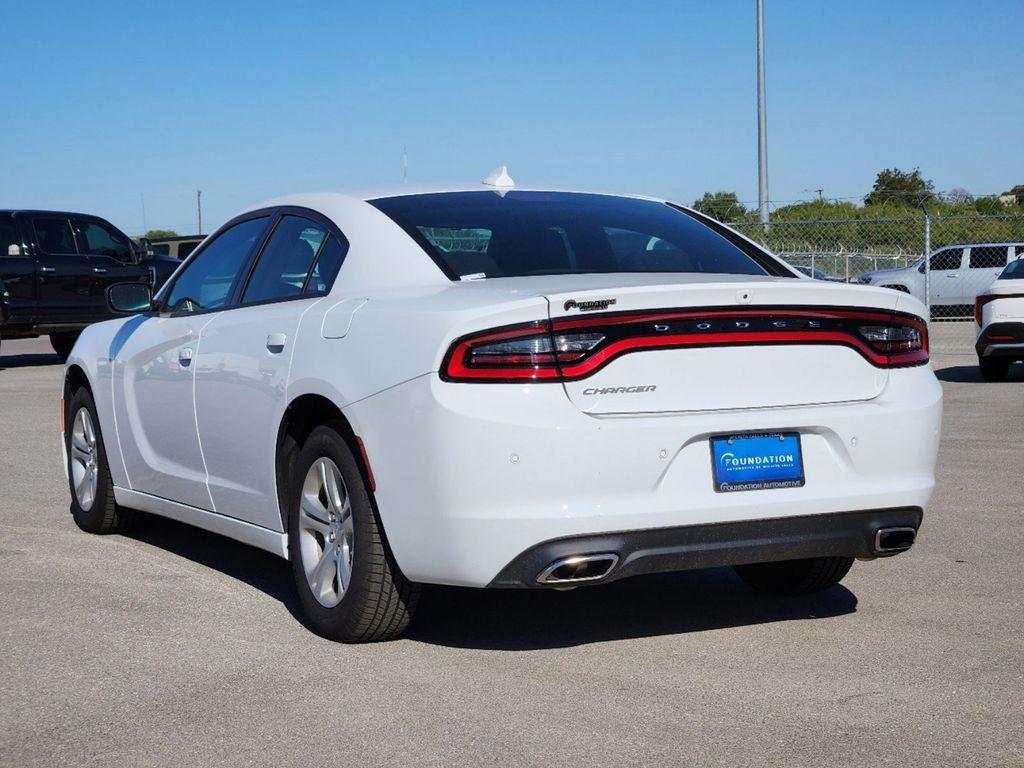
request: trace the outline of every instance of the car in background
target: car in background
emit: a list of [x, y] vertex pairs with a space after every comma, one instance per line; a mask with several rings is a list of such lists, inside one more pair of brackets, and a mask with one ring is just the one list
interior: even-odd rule
[[930, 260], [931, 291], [926, 292], [926, 272], [924, 258], [905, 268], [873, 271], [862, 274], [855, 282], [864, 285], [873, 285], [908, 293], [923, 302], [929, 298], [933, 316], [970, 318], [975, 297], [995, 280], [1008, 263], [1024, 254], [1024, 243], [1014, 242], [950, 245], [933, 251]]
[[846, 282], [841, 278], [832, 276], [819, 269], [805, 265], [797, 265], [791, 264], [789, 265], [803, 274], [814, 279], [831, 282]]
[[203, 235], [193, 235], [189, 236], [179, 236], [148, 239], [149, 249], [156, 255], [173, 258], [181, 261], [188, 257], [202, 241], [207, 236]]
[[0, 337], [10, 339], [48, 335], [54, 349], [62, 359], [66, 358], [81, 330], [89, 324], [113, 317], [105, 301], [106, 288], [115, 283], [138, 282], [157, 288], [180, 263], [163, 257], [150, 256], [110, 222], [89, 214], [36, 210], [1, 210], [0, 215]]
[[981, 375], [987, 381], [1000, 381], [1005, 379], [1013, 362], [1024, 362], [1024, 258], [1019, 258], [1006, 266], [993, 285], [977, 296], [975, 304], [975, 318], [978, 328], [976, 347]]
[[419, 583], [551, 590], [601, 584], [641, 574], [735, 565], [746, 584], [773, 594], [804, 594], [837, 585], [855, 561], [893, 555], [911, 548], [934, 487], [942, 391], [928, 364], [928, 334], [920, 301], [891, 291], [808, 280], [750, 240], [696, 211], [659, 199], [516, 188], [502, 168], [478, 187], [353, 195], [322, 193], [274, 199], [237, 216], [204, 241], [154, 298], [138, 283], [110, 288], [111, 307], [131, 315], [85, 329], [64, 369], [64, 441], [74, 521], [87, 532], [120, 531], [136, 509], [169, 516], [290, 558], [299, 600], [316, 631], [347, 642], [396, 637], [412, 619]]

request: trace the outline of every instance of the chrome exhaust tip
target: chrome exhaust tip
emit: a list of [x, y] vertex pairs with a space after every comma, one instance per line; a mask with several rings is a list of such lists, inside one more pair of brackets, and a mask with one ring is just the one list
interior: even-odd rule
[[551, 563], [539, 573], [536, 580], [541, 584], [555, 586], [570, 586], [575, 584], [598, 581], [606, 577], [618, 563], [620, 557], [614, 553], [602, 553], [589, 555], [577, 555], [557, 560]]
[[874, 540], [874, 551], [876, 555], [890, 555], [909, 550], [915, 541], [917, 530], [911, 527], [892, 527], [890, 528], [881, 528], [876, 532]]

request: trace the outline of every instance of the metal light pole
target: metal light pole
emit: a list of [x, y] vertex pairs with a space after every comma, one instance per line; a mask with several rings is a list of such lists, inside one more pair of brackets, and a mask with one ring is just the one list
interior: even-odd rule
[[202, 235], [202, 224], [201, 201], [201, 190], [197, 190], [196, 193], [197, 217], [197, 228], [198, 230], [196, 234]]
[[766, 112], [764, 48], [763, 0], [757, 0], [756, 4], [757, 18], [757, 94], [758, 108], [758, 168], [759, 190], [759, 219], [762, 224], [767, 225], [769, 221], [767, 165]]

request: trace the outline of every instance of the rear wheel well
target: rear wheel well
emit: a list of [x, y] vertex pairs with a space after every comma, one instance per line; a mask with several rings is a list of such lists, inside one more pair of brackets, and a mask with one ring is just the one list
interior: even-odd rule
[[322, 395], [308, 394], [296, 398], [286, 410], [279, 429], [276, 446], [276, 478], [279, 506], [283, 530], [287, 531], [287, 518], [292, 479], [298, 454], [310, 433], [318, 426], [329, 426], [341, 435], [358, 463], [371, 498], [372, 494], [368, 471], [353, 429], [337, 405]]

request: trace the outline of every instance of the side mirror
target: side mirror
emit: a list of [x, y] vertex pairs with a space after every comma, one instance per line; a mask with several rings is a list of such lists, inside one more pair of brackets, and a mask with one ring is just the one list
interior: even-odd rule
[[142, 283], [120, 283], [109, 286], [106, 293], [107, 305], [112, 312], [120, 314], [135, 314], [149, 311], [152, 307], [152, 291], [149, 285]]
[[924, 274], [926, 270], [926, 262], [922, 261], [919, 266], [918, 269], [919, 273]]
[[18, 257], [23, 256], [21, 246], [17, 244], [11, 244], [8, 246], [7, 257]]

